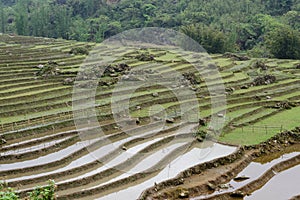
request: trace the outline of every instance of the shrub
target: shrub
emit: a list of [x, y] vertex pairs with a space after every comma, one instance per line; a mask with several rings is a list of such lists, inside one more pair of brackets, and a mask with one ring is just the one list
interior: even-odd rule
[[15, 193], [14, 189], [13, 189], [9, 187], [7, 188], [5, 187], [5, 183], [1, 182], [3, 183], [0, 183], [0, 199], [3, 200], [18, 200], [19, 198], [19, 196]]
[[52, 200], [56, 199], [55, 196], [55, 192], [56, 186], [54, 180], [49, 180], [48, 183], [48, 185], [44, 187], [39, 187], [41, 186], [36, 187], [33, 191], [29, 193], [30, 200]]
[[[48, 183], [48, 185], [43, 187], [36, 187], [33, 191], [28, 193], [29, 195], [29, 197], [25, 199], [36, 200], [54, 200], [56, 199], [55, 195], [55, 191], [56, 187], [54, 180], [49, 180]], [[0, 184], [0, 199], [3, 200], [18, 200], [20, 199], [18, 195], [16, 193], [13, 188], [7, 187], [5, 183], [3, 182], [1, 183]]]
[[297, 31], [290, 29], [292, 28], [286, 27], [288, 28], [279, 28], [274, 30], [270, 32], [266, 39], [267, 48], [268, 48], [270, 52], [274, 55], [274, 57], [281, 59], [300, 59], [300, 33]]
[[72, 54], [78, 55], [79, 54], [84, 55], [88, 55], [89, 53], [89, 52], [88, 48], [84, 47], [75, 47], [71, 49], [69, 53]]

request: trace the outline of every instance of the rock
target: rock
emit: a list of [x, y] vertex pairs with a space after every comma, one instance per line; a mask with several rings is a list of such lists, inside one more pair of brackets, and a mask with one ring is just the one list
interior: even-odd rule
[[200, 84], [201, 82], [201, 81], [200, 77], [196, 76], [195, 73], [189, 72], [185, 72], [187, 73], [183, 73], [182, 75], [184, 78], [184, 80], [188, 80], [189, 83], [193, 85]]
[[175, 122], [174, 118], [167, 118], [166, 121], [168, 123], [174, 123]]
[[239, 87], [242, 89], [248, 89], [250, 87], [246, 85]]
[[1, 140], [1, 144], [6, 144], [8, 142], [6, 140], [2, 138]]
[[37, 68], [42, 69], [44, 66], [45, 65], [39, 64], [37, 67]]
[[145, 69], [145, 73], [152, 74], [157, 73], [155, 71], [151, 69], [147, 69], [146, 71]]
[[233, 179], [236, 181], [242, 181], [250, 179], [250, 177], [244, 176], [240, 176]]
[[184, 198], [188, 198], [189, 196], [189, 191], [187, 190], [182, 190], [179, 194], [179, 198], [182, 198], [180, 199]]
[[297, 106], [293, 103], [287, 101], [283, 101], [283, 102], [276, 103], [273, 107], [272, 105], [271, 108], [278, 109], [287, 109], [287, 110], [292, 108], [293, 107]]
[[66, 85], [70, 85], [74, 83], [74, 79], [72, 78], [66, 78], [65, 80], [64, 78], [63, 84]]
[[184, 179], [182, 178], [178, 179], [177, 178], [174, 182], [174, 183], [176, 186], [184, 184]]
[[145, 81], [145, 80], [139, 77], [137, 77], [133, 75], [125, 75], [124, 77], [123, 75], [123, 80], [126, 81]]
[[274, 83], [276, 81], [276, 77], [272, 75], [264, 75], [266, 76], [261, 76], [256, 78], [252, 83], [253, 86], [255, 86], [268, 85]]
[[219, 188], [224, 189], [229, 189], [230, 187], [230, 185], [228, 184], [223, 184], [219, 185]]
[[216, 190], [216, 186], [214, 184], [210, 183], [207, 184], [208, 189], [213, 191]]
[[112, 77], [118, 77], [118, 74], [114, 73], [113, 73], [108, 76]]
[[142, 53], [138, 55], [134, 58], [137, 59], [140, 61], [153, 61], [154, 60], [154, 56], [148, 53]]
[[258, 68], [262, 70], [267, 70], [268, 68], [264, 61], [260, 60], [258, 60], [251, 66], [254, 68]]
[[206, 120], [204, 119], [199, 119], [199, 122], [198, 122], [200, 126], [206, 126], [207, 124]]
[[139, 118], [136, 119], [136, 124], [140, 124], [141, 122]]
[[191, 87], [193, 86], [189, 87], [191, 89], [189, 90], [196, 91], [197, 91], [197, 88], [195, 87]]
[[239, 191], [232, 192], [230, 195], [231, 197], [242, 198], [246, 196], [247, 195], [242, 192], [243, 191], [237, 190]]
[[161, 121], [163, 119], [159, 118], [161, 117], [155, 116], [153, 117], [154, 121]]
[[216, 115], [220, 118], [224, 118], [225, 117], [224, 114], [220, 113]]
[[198, 129], [196, 133], [195, 131], [195, 134], [194, 134], [198, 141], [201, 142], [205, 139], [208, 133], [206, 132], [208, 131]]
[[114, 126], [114, 129], [120, 129], [120, 127], [118, 126]]
[[268, 100], [272, 99], [272, 97], [268, 96], [266, 96], [267, 101]]
[[111, 84], [109, 82], [103, 81], [99, 81], [98, 85], [101, 86], [109, 86]]
[[39, 71], [38, 71], [34, 74], [37, 76], [48, 77], [52, 76], [56, 76], [60, 74], [60, 69], [59, 71], [58, 64], [56, 62], [52, 61], [47, 61], [49, 62], [45, 65], [38, 65]]
[[[119, 75], [117, 74], [123, 74], [127, 73], [130, 69], [130, 68], [127, 64], [121, 63], [122, 64], [112, 65], [106, 66], [103, 74], [106, 76], [114, 77], [118, 77]], [[100, 70], [98, 69], [94, 69], [96, 72]]]
[[255, 100], [260, 101], [261, 99], [261, 97], [257, 95], [254, 97]]
[[156, 93], [152, 93], [152, 96], [155, 97], [159, 97], [159, 94], [155, 92]]
[[230, 88], [226, 88], [225, 91], [231, 93], [232, 93], [236, 90], [232, 87], [228, 87]]

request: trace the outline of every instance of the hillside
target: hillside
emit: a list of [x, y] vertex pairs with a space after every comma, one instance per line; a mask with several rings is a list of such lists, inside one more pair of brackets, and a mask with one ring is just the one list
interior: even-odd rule
[[[147, 27], [157, 27], [170, 28], [181, 31], [194, 39], [206, 48], [209, 53], [217, 53], [247, 51], [251, 56], [260, 57], [270, 57], [299, 59], [300, 29], [300, 5], [298, 0], [238, 0], [214, 0], [210, 1], [198, 0], [168, 0], [164, 1], [154, 0], [143, 1], [139, 0], [124, 0], [113, 3], [107, 3], [107, 1], [91, 0], [50, 0], [46, 1], [32, 0], [15, 1], [11, 0], [3, 0], [0, 6], [0, 29], [2, 33], [70, 39], [81, 41], [87, 41], [100, 42], [116, 34], [129, 29]], [[281, 45], [283, 40], [286, 46]]]
[[[118, 55], [119, 59], [104, 73], [95, 92], [95, 97], [97, 121], [90, 121], [90, 116], [82, 115], [74, 121], [74, 117], [79, 110], [74, 109], [73, 104], [89, 98], [85, 91], [84, 80], [75, 78], [82, 64], [92, 64], [95, 60], [86, 60], [86, 52], [99, 45], [73, 41], [19, 36], [1, 35], [0, 56], [1, 85], [0, 100], [1, 163], [0, 175], [2, 180], [7, 182], [9, 187], [15, 187], [22, 197], [36, 185], [44, 185], [48, 179], [54, 179], [57, 185], [58, 199], [114, 199], [116, 194], [134, 196], [138, 197], [144, 190], [163, 180], [175, 177], [178, 173], [195, 165], [233, 153], [238, 148], [214, 143], [210, 140], [203, 141], [197, 135], [198, 118], [195, 113], [201, 117], [203, 124], [200, 130], [205, 131], [212, 136], [219, 128], [205, 125], [214, 120], [225, 125], [220, 137], [214, 138], [219, 141], [232, 144], [253, 145], [265, 141], [280, 132], [295, 129], [299, 124], [299, 114], [300, 96], [299, 92], [300, 72], [300, 60], [280, 59], [260, 59], [234, 54], [211, 54], [212, 62], [204, 53], [186, 52], [180, 55], [152, 46], [139, 49], [103, 46], [99, 46], [102, 55]], [[115, 93], [114, 89], [124, 76], [130, 82], [127, 73], [133, 73], [131, 80], [138, 77], [137, 74], [144, 74], [144, 81], [153, 77], [152, 84], [143, 86], [135, 91], [136, 83], [128, 87], [126, 80]], [[212, 93], [210, 87], [219, 85], [218, 77], [210, 75], [211, 69], [218, 69], [225, 88], [225, 93]], [[218, 98], [225, 95], [227, 103], [225, 112], [223, 105], [211, 107], [212, 98]], [[129, 113], [132, 118], [122, 117], [116, 122], [116, 116], [123, 116], [124, 109], [116, 107], [129, 100]], [[75, 100], [72, 93], [74, 89], [74, 80], [78, 80], [83, 88]], [[192, 63], [200, 61], [205, 65], [200, 75], [195, 69]], [[89, 123], [89, 129], [78, 129], [77, 119], [85, 124]], [[174, 79], [178, 73], [186, 77], [174, 85]], [[99, 123], [104, 135], [93, 127]], [[206, 151], [209, 155], [208, 160], [202, 159]], [[125, 122], [126, 132], [121, 128]], [[99, 71], [108, 66], [100, 66]], [[183, 111], [184, 105], [189, 105]], [[86, 130], [88, 135], [82, 135]], [[125, 68], [130, 71], [125, 73]]]

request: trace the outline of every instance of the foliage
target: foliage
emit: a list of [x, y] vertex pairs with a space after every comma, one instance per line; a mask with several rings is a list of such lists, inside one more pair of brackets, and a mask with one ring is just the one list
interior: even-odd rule
[[40, 65], [36, 67], [40, 69], [35, 73], [36, 76], [49, 77], [55, 76], [59, 74], [60, 72], [58, 66], [58, 64], [57, 63], [52, 61], [48, 61], [48, 63], [44, 65]]
[[[43, 187], [37, 187], [31, 192], [29, 192], [29, 196], [28, 199], [33, 200], [54, 200], [56, 199], [55, 195], [55, 191], [56, 187], [54, 180], [49, 180], [48, 183], [48, 185]], [[20, 198], [12, 188], [6, 186], [4, 182], [0, 183], [0, 199], [3, 200], [19, 200]]]
[[222, 53], [233, 50], [231, 47], [233, 47], [233, 44], [230, 44], [230, 40], [228, 40], [228, 37], [222, 32], [209, 27], [202, 26], [198, 24], [199, 25], [191, 25], [182, 27], [181, 30], [183, 33], [190, 37], [203, 46], [203, 48], [207, 50], [208, 53]]
[[285, 59], [300, 59], [300, 33], [288, 27], [284, 27], [286, 28], [279, 28], [272, 31], [268, 34], [266, 43], [269, 50], [275, 57]]
[[270, 53], [269, 49], [262, 44], [259, 44], [255, 46], [255, 47], [248, 51], [248, 55], [255, 58], [267, 58], [272, 57], [271, 53]]
[[53, 180], [49, 180], [48, 183], [48, 185], [44, 187], [36, 187], [33, 191], [29, 193], [30, 199], [31, 200], [52, 200], [56, 199], [55, 196], [55, 192], [56, 186], [54, 181]]
[[[292, 30], [299, 32], [300, 26], [300, 4], [299, 0], [246, 0], [239, 1], [233, 0], [212, 0], [208, 1], [190, 0], [167, 0], [163, 1], [157, 0], [130, 0], [114, 1], [115, 3], [107, 3], [107, 1], [91, 0], [49, 0], [45, 1], [37, 0], [2, 0], [0, 4], [0, 29], [2, 33], [16, 33], [22, 35], [28, 35], [79, 40], [80, 41], [89, 41], [100, 42], [116, 34], [128, 29], [144, 27], [158, 27], [171, 28], [182, 31], [205, 47], [208, 52], [217, 53], [222, 53], [228, 51], [249, 51], [256, 56], [270, 56], [267, 46], [266, 39], [270, 45], [270, 35], [275, 36], [274, 30], [285, 27]], [[277, 57], [283, 57], [279, 55], [273, 52], [273, 55]]]
[[80, 55], [80, 54], [83, 55], [88, 55], [89, 53], [89, 52], [88, 48], [84, 47], [75, 47], [71, 49], [69, 53], [71, 54]]
[[5, 183], [1, 182], [3, 183], [0, 183], [0, 199], [3, 200], [18, 200], [19, 198], [19, 196], [15, 193], [14, 189], [5, 187]]

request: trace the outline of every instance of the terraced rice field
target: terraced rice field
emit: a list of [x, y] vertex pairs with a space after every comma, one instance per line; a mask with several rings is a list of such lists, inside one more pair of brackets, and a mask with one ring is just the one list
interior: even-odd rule
[[[79, 110], [74, 109], [74, 102], [85, 102], [88, 98], [83, 88], [74, 100], [73, 89], [74, 84], [63, 84], [66, 79], [75, 79], [82, 64], [87, 62], [85, 55], [75, 55], [68, 53], [72, 48], [87, 47], [91, 48], [96, 45], [63, 40], [1, 35], [0, 40], [0, 126], [1, 147], [0, 152], [0, 179], [7, 182], [9, 186], [16, 188], [22, 198], [37, 185], [44, 185], [50, 178], [56, 181], [58, 199], [137, 199], [144, 190], [158, 183], [175, 177], [181, 172], [196, 165], [231, 154], [236, 151], [237, 147], [224, 145], [226, 143], [237, 145], [252, 145], [265, 141], [280, 132], [292, 129], [299, 125], [300, 85], [300, 69], [295, 68], [300, 61], [268, 59], [264, 60], [268, 70], [263, 70], [254, 66], [257, 59], [238, 61], [219, 55], [212, 55], [212, 61], [220, 73], [225, 91], [221, 94], [208, 90], [219, 85], [218, 77], [210, 74], [209, 64], [204, 65], [203, 71], [197, 72], [191, 63], [200, 59], [198, 54], [187, 51], [184, 57], [189, 58], [189, 63], [180, 56], [152, 47], [138, 51], [134, 49], [101, 47], [103, 55], [120, 55], [116, 63], [126, 63], [135, 72], [149, 73], [144, 77], [152, 77], [152, 81], [160, 84], [145, 85], [137, 89], [135, 84], [129, 85], [118, 85], [119, 89], [115, 93], [116, 81], [120, 80], [120, 74], [111, 74], [101, 78], [104, 84], [95, 89], [95, 119]], [[40, 70], [35, 66], [46, 65], [50, 61], [56, 62], [60, 73], [50, 78], [44, 78], [34, 74]], [[206, 140], [201, 143], [195, 138], [199, 118], [207, 120], [208, 125], [201, 128], [212, 134], [220, 133], [213, 140]], [[203, 77], [197, 84], [183, 83], [174, 86], [175, 73], [183, 74], [191, 72]], [[271, 74], [277, 77], [275, 83], [258, 86], [249, 86], [255, 77]], [[142, 61], [136, 58], [142, 53], [153, 55], [154, 61]], [[226, 99], [227, 105], [211, 105], [212, 101], [221, 97]], [[124, 108], [117, 106], [129, 100], [128, 111], [131, 117], [124, 115]], [[78, 120], [84, 123], [92, 122], [87, 126], [79, 127]], [[75, 120], [78, 113], [82, 117]], [[99, 125], [104, 133], [99, 133]], [[88, 60], [89, 64], [98, 62]], [[223, 144], [215, 143], [217, 139]], [[220, 130], [218, 125], [225, 126]], [[209, 123], [213, 118], [215, 123]], [[125, 124], [126, 130], [121, 128]], [[146, 72], [150, 67], [152, 71]], [[288, 109], [283, 105], [288, 105]]]

